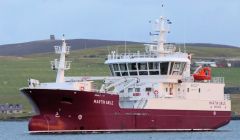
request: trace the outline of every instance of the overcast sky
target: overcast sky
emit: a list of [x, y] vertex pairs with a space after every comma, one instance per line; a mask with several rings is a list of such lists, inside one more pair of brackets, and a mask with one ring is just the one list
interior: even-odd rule
[[[167, 0], [163, 1], [159, 0], [0, 0], [0, 44], [4, 44], [31, 41], [49, 38], [49, 34], [53, 34], [59, 39], [63, 33], [69, 39], [83, 38], [96, 39], [119, 40], [142, 41], [150, 42], [149, 33], [151, 26], [148, 21], [157, 18], [164, 13], [172, 22], [171, 28], [171, 32], [168, 36], [168, 42], [212, 43], [216, 43], [234, 45], [240, 46], [240, 0]], [[162, 14], [161, 6], [163, 2], [165, 6]]]

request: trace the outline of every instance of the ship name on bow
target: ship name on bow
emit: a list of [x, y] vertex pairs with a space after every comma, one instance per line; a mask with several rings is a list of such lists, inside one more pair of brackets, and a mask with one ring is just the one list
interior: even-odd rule
[[96, 104], [109, 105], [113, 105], [113, 101], [109, 100], [95, 99], [94, 98], [93, 103]]

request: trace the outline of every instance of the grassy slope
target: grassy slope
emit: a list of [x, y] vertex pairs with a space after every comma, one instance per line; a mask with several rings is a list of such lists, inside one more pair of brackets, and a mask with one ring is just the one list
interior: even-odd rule
[[231, 96], [232, 110], [234, 113], [235, 111], [235, 114], [240, 116], [240, 94], [232, 94]]
[[212, 75], [215, 77], [224, 77], [226, 86], [230, 87], [234, 87], [238, 86], [239, 88], [240, 84], [240, 76], [239, 71], [240, 73], [240, 68], [213, 68], [212, 71], [213, 69]]
[[[20, 96], [18, 89], [21, 87], [27, 86], [27, 80], [29, 77], [33, 78], [38, 79], [42, 82], [50, 82], [55, 80], [55, 72], [50, 69], [50, 65], [49, 61], [54, 60], [54, 58], [58, 58], [58, 56], [51, 53], [45, 54], [31, 55], [23, 57], [0, 57], [0, 103], [20, 103], [24, 105], [26, 113], [31, 110], [30, 105], [24, 96]], [[71, 70], [67, 71], [66, 74], [68, 76], [77, 76], [81, 75], [86, 76], [91, 76], [108, 75], [109, 73], [107, 66], [103, 64], [108, 50], [113, 50], [113, 46], [108, 48], [104, 47], [106, 48], [88, 49], [70, 52], [72, 54], [66, 58], [72, 62], [72, 66]], [[212, 69], [215, 76], [224, 76], [228, 86], [240, 86], [240, 76], [238, 73], [240, 70], [239, 68], [229, 68], [227, 69], [220, 68], [216, 69]], [[204, 56], [208, 56], [209, 50], [214, 50], [216, 56], [220, 55], [226, 49], [222, 48], [194, 48], [188, 47], [190, 52], [194, 52], [196, 56], [200, 55], [199, 52], [206, 52]], [[232, 48], [228, 49], [227, 56], [236, 56], [236, 52], [240, 54], [240, 49], [232, 51]], [[127, 49], [135, 52], [139, 47], [142, 52], [145, 49], [141, 46], [137, 46], [131, 45]], [[124, 52], [124, 47], [119, 46], [115, 46], [114, 49], [118, 48], [118, 52]], [[94, 58], [90, 58], [87, 56], [94, 56], [98, 56]], [[239, 103], [237, 108], [236, 106], [235, 109], [240, 108]], [[234, 100], [234, 103], [238, 102]], [[219, 51], [219, 53], [216, 52]]]
[[49, 70], [51, 69], [47, 69], [49, 66], [49, 61], [44, 61], [45, 59], [41, 60], [32, 58], [33, 59], [27, 58], [12, 58], [8, 59], [0, 59], [0, 63], [1, 67], [0, 72], [0, 103], [23, 103], [27, 110], [29, 110], [29, 106], [23, 96], [19, 96], [19, 92], [18, 90], [20, 87], [27, 86], [27, 80], [29, 77], [33, 77], [39, 79], [43, 81], [52, 81], [54, 77], [54, 73]]
[[189, 46], [188, 45], [187, 50], [193, 54], [193, 58], [194, 56], [199, 57], [240, 57], [240, 48], [219, 48], [203, 47], [199, 47], [195, 46], [193, 47]]

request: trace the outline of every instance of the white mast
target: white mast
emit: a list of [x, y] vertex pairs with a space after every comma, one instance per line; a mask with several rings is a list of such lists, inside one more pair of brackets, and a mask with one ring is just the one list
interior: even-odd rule
[[[153, 42], [152, 40], [153, 43], [149, 45], [147, 43], [146, 48], [146, 52], [155, 54], [160, 55], [166, 54], [170, 53], [175, 52], [176, 48], [173, 44], [166, 44], [166, 36], [169, 32], [170, 33], [169, 25], [173, 23], [168, 19], [168, 18], [164, 16], [160, 16], [160, 18], [155, 20], [153, 23], [153, 32], [150, 32], [150, 36], [154, 36], [152, 38]], [[163, 4], [162, 6], [162, 14], [163, 12]], [[152, 23], [151, 21], [148, 22]]]
[[65, 70], [71, 69], [70, 68], [70, 63], [72, 62], [68, 61], [65, 61], [65, 55], [68, 54], [69, 54], [70, 46], [67, 46], [64, 36], [63, 34], [62, 42], [62, 46], [54, 46], [55, 48], [55, 52], [56, 54], [60, 54], [60, 60], [54, 59], [56, 60], [51, 62], [52, 66], [52, 68], [53, 70], [58, 69], [57, 73], [56, 82], [56, 83], [60, 83], [64, 82], [64, 74]]
[[161, 15], [160, 20], [158, 24], [160, 35], [159, 33], [158, 44], [158, 52], [160, 53], [164, 53], [164, 44], [166, 41], [165, 37], [166, 39], [166, 33], [167, 31], [165, 27], [165, 21], [166, 19], [162, 16]]
[[152, 41], [157, 44], [151, 45], [149, 46], [154, 46], [157, 48], [155, 49], [150, 49], [150, 51], [155, 52], [161, 54], [167, 53], [166, 49], [165, 51], [165, 47], [164, 45], [166, 42], [166, 34], [169, 33], [169, 29], [167, 25], [167, 24], [171, 24], [171, 21], [165, 17], [164, 16], [160, 16], [160, 18], [156, 20], [155, 19], [154, 26], [154, 31], [152, 34], [150, 31], [150, 35], [154, 37]]

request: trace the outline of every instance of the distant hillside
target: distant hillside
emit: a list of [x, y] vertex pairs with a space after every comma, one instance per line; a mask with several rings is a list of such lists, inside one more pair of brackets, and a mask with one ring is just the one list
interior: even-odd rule
[[[53, 52], [53, 46], [60, 45], [61, 45], [61, 40], [40, 40], [38, 41], [34, 41], [14, 44], [0, 45], [0, 56], [21, 56], [34, 54], [41, 53]], [[71, 50], [87, 49], [92, 48], [104, 47], [109, 46], [120, 45], [124, 46], [125, 42], [126, 41], [116, 41], [104, 40], [84, 39], [69, 39], [71, 40], [66, 40], [67, 44], [71, 46]], [[224, 56], [226, 55], [226, 51], [230, 51], [227, 49], [232, 49], [233, 53], [237, 53], [239, 52], [239, 48], [234, 46], [215, 44], [199, 43], [186, 43], [186, 47], [191, 50], [192, 47], [193, 49], [193, 53], [197, 54], [199, 53], [199, 49], [204, 49], [209, 52], [209, 55], [207, 55], [208, 53], [201, 51], [203, 53], [199, 56], [213, 56], [214, 55], [211, 55], [215, 53], [217, 48], [221, 48], [222, 52], [215, 55], [218, 56]], [[142, 44], [144, 43], [127, 41], [126, 43], [127, 45], [138, 44]], [[183, 44], [175, 44], [178, 46], [183, 48]], [[239, 54], [233, 54], [235, 55], [233, 56], [237, 55]]]
[[[239, 47], [228, 45], [215, 44], [207, 43], [186, 43], [186, 46], [197, 47], [204, 47], [219, 48], [239, 48]], [[183, 44], [181, 44], [179, 45], [183, 46]]]
[[[23, 43], [14, 44], [0, 45], [0, 56], [20, 56], [33, 54], [42, 53], [53, 52], [53, 46], [60, 45], [62, 41], [60, 40], [42, 40], [38, 41], [35, 41]], [[96, 48], [100, 47], [105, 46], [122, 45], [125, 44], [125, 41], [115, 41], [103, 40], [83, 39], [72, 39], [70, 40], [66, 40], [67, 43], [70, 47], [71, 45], [71, 50], [75, 50], [87, 48]], [[127, 41], [126, 44], [140, 44], [139, 42], [135, 42]]]

